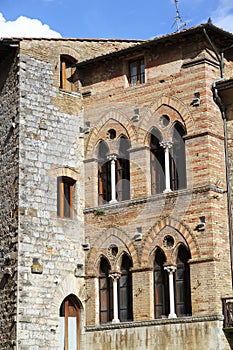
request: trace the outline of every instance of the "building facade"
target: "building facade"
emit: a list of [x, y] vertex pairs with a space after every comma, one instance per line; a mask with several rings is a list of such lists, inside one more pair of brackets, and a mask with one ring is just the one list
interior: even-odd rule
[[232, 115], [233, 35], [210, 24], [205, 24], [194, 28], [148, 41], [69, 39], [3, 39], [0, 44], [0, 99], [1, 163], [0, 182], [1, 199], [0, 222], [1, 232], [0, 255], [1, 266], [0, 287], [0, 337], [1, 349], [138, 350], [146, 349], [227, 350], [231, 349], [232, 305], [232, 225], [231, 221]]

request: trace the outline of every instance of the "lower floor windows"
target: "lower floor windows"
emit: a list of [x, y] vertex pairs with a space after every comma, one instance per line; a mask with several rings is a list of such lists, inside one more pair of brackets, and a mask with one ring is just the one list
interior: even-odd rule
[[191, 315], [191, 301], [190, 278], [190, 273], [188, 261], [190, 258], [190, 253], [182, 244], [179, 248], [176, 261], [176, 266], [166, 265], [166, 260], [165, 255], [161, 249], [157, 249], [154, 262], [154, 300], [155, 318], [160, 318], [164, 316], [171, 318], [179, 316], [184, 316]]
[[113, 322], [118, 323], [116, 322], [132, 320], [132, 276], [131, 271], [132, 263], [130, 259], [125, 253], [122, 258], [121, 271], [120, 273], [110, 271], [110, 266], [106, 258], [102, 258], [100, 264], [99, 287], [100, 313], [100, 323]]

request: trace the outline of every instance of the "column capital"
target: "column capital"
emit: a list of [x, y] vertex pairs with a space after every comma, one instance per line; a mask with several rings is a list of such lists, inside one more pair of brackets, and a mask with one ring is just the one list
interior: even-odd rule
[[169, 272], [167, 273], [172, 273], [173, 274], [176, 270], [176, 266], [164, 266], [164, 270], [167, 270]]
[[113, 272], [109, 274], [109, 278], [110, 277], [114, 280], [118, 280], [120, 278], [121, 274], [120, 272]]
[[111, 160], [116, 161], [117, 159], [117, 155], [115, 154], [109, 154], [107, 157], [108, 160], [113, 161]]
[[173, 142], [171, 141], [161, 141], [160, 143], [160, 147], [161, 145], [164, 149], [168, 149], [172, 148]]

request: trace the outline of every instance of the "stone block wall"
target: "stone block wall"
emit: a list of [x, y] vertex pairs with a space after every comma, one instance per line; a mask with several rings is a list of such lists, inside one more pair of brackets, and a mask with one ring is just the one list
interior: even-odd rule
[[18, 265], [18, 201], [19, 191], [18, 192], [19, 181], [19, 91], [17, 50], [13, 49], [6, 52], [5, 60], [1, 60], [0, 67], [1, 70], [7, 74], [1, 74], [0, 83], [0, 165], [0, 265], [0, 346], [2, 350], [15, 348], [16, 341], [17, 317], [17, 287]]

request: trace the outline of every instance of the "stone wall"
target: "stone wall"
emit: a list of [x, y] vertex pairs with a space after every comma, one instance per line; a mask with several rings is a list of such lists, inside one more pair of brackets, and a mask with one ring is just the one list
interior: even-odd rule
[[[50, 349], [54, 346], [60, 347], [56, 335], [59, 324], [59, 308], [64, 298], [70, 294], [80, 295], [79, 289], [83, 290], [83, 273], [84, 259], [82, 245], [84, 239], [83, 216], [84, 195], [83, 190], [83, 139], [79, 137], [80, 133], [80, 128], [83, 124], [80, 95], [60, 91], [54, 82], [55, 78], [52, 64], [29, 56], [24, 53], [20, 53], [20, 140], [19, 151], [20, 163], [19, 196], [20, 225], [19, 236], [19, 270], [18, 343], [20, 349]], [[72, 219], [66, 218], [58, 218], [57, 213], [57, 179], [60, 175], [72, 178], [75, 182], [74, 189]], [[77, 264], [81, 264], [81, 270], [77, 272]]]
[[16, 331], [17, 325], [16, 323], [17, 301], [18, 247], [18, 204], [19, 164], [19, 101], [18, 62], [16, 50], [10, 49], [5, 56], [5, 60], [1, 60], [0, 70], [6, 74], [1, 74], [0, 83], [1, 88], [0, 93], [0, 175], [0, 274], [0, 346], [2, 350], [9, 349], [13, 349], [16, 341]]

